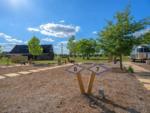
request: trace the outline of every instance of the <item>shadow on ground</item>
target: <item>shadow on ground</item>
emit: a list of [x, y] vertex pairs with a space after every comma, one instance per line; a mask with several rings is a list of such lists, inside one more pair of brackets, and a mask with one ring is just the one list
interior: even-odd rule
[[[132, 80], [130, 81], [134, 81], [134, 84], [135, 82], [137, 88], [137, 92], [133, 92], [136, 93], [134, 94], [139, 93], [136, 95], [140, 95], [136, 98], [139, 99], [136, 101], [140, 101], [143, 102], [143, 100], [145, 104], [145, 108], [142, 110], [136, 109], [136, 107], [132, 107], [135, 105], [129, 106], [131, 105], [124, 106], [119, 104], [118, 105], [119, 101], [112, 101], [110, 96], [109, 100], [106, 95], [106, 98], [105, 95], [100, 93], [100, 90], [98, 95], [85, 95], [85, 97], [88, 101], [89, 102], [89, 106], [96, 109], [102, 109], [103, 112], [101, 113], [119, 113], [115, 110], [117, 109], [121, 109], [119, 110], [129, 113], [148, 113], [149, 110], [150, 112], [150, 103], [149, 105], [150, 97], [149, 99], [150, 95], [150, 90], [148, 90], [144, 87], [143, 82], [139, 81], [139, 80], [136, 76], [135, 74], [128, 74], [124, 72], [123, 72], [118, 68], [114, 68], [110, 71], [115, 74], [116, 73], [123, 73], [126, 75], [120, 75], [120, 77], [126, 76]], [[127, 95], [124, 95], [125, 96], [121, 98], [124, 98], [126, 101], [126, 98], [131, 96], [130, 93], [130, 92], [125, 92], [125, 94], [127, 93]], [[144, 93], [144, 96], [140, 97], [141, 93]], [[124, 91], [122, 90], [124, 89], [120, 89], [120, 92]], [[142, 76], [146, 78], [148, 77], [146, 76]], [[118, 98], [120, 96], [122, 96], [118, 94]], [[105, 96], [100, 96], [103, 95]], [[116, 96], [115, 98], [117, 98]], [[150, 83], [149, 84], [150, 86]], [[146, 112], [143, 112], [144, 111]]]
[[107, 99], [104, 97], [102, 98], [98, 96], [90, 95], [86, 95], [84, 96], [88, 99], [89, 103], [89, 106], [93, 108], [95, 108], [100, 107], [103, 111], [103, 113], [117, 113], [111, 108], [107, 106], [110, 105], [115, 108], [119, 108], [130, 113], [141, 113], [139, 112], [133, 108], [130, 108], [119, 105], [112, 101]]

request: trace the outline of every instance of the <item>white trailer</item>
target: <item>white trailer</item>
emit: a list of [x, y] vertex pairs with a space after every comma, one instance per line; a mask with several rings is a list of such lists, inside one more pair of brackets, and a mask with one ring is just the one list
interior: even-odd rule
[[141, 46], [137, 46], [133, 48], [131, 53], [130, 57], [132, 61], [138, 60], [143, 61], [150, 60], [150, 47], [146, 45], [139, 45]]

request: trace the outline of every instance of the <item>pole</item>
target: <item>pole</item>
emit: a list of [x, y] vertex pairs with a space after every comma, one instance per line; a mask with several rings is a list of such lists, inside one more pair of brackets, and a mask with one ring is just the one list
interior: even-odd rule
[[80, 89], [81, 93], [81, 94], [85, 94], [85, 91], [84, 86], [82, 80], [81, 74], [79, 73], [77, 73], [77, 77]]
[[93, 72], [92, 72], [89, 83], [88, 87], [88, 91], [87, 92], [89, 95], [92, 94], [92, 90], [95, 77], [95, 73]]
[[61, 54], [63, 57], [63, 43], [61, 43]]

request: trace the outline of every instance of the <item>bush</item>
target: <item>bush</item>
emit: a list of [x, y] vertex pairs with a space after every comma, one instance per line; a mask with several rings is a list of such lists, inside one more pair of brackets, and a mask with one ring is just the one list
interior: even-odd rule
[[129, 73], [134, 73], [134, 70], [130, 65], [127, 70]]
[[28, 62], [28, 58], [25, 56], [11, 56], [11, 61], [14, 63], [27, 63]]
[[1, 52], [0, 54], [0, 59], [4, 58], [3, 57], [3, 54]]
[[60, 65], [62, 64], [61, 58], [59, 56], [57, 60], [59, 66]]
[[0, 57], [0, 64], [6, 65], [10, 65], [11, 63], [11, 62], [10, 58], [6, 57], [2, 57], [1, 59]]

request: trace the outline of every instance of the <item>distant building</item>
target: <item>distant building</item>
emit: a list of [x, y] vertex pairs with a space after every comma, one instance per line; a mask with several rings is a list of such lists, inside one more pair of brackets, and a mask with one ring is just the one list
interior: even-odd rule
[[[29, 53], [29, 51], [28, 46], [26, 45], [16, 45], [9, 53], [10, 56], [20, 55], [25, 56], [29, 57], [27, 58], [30, 59], [34, 57]], [[43, 47], [43, 51], [42, 55], [38, 56], [36, 56], [36, 59], [39, 60], [53, 60], [54, 59], [54, 55], [53, 46], [51, 45], [41, 45], [42, 49]]]

